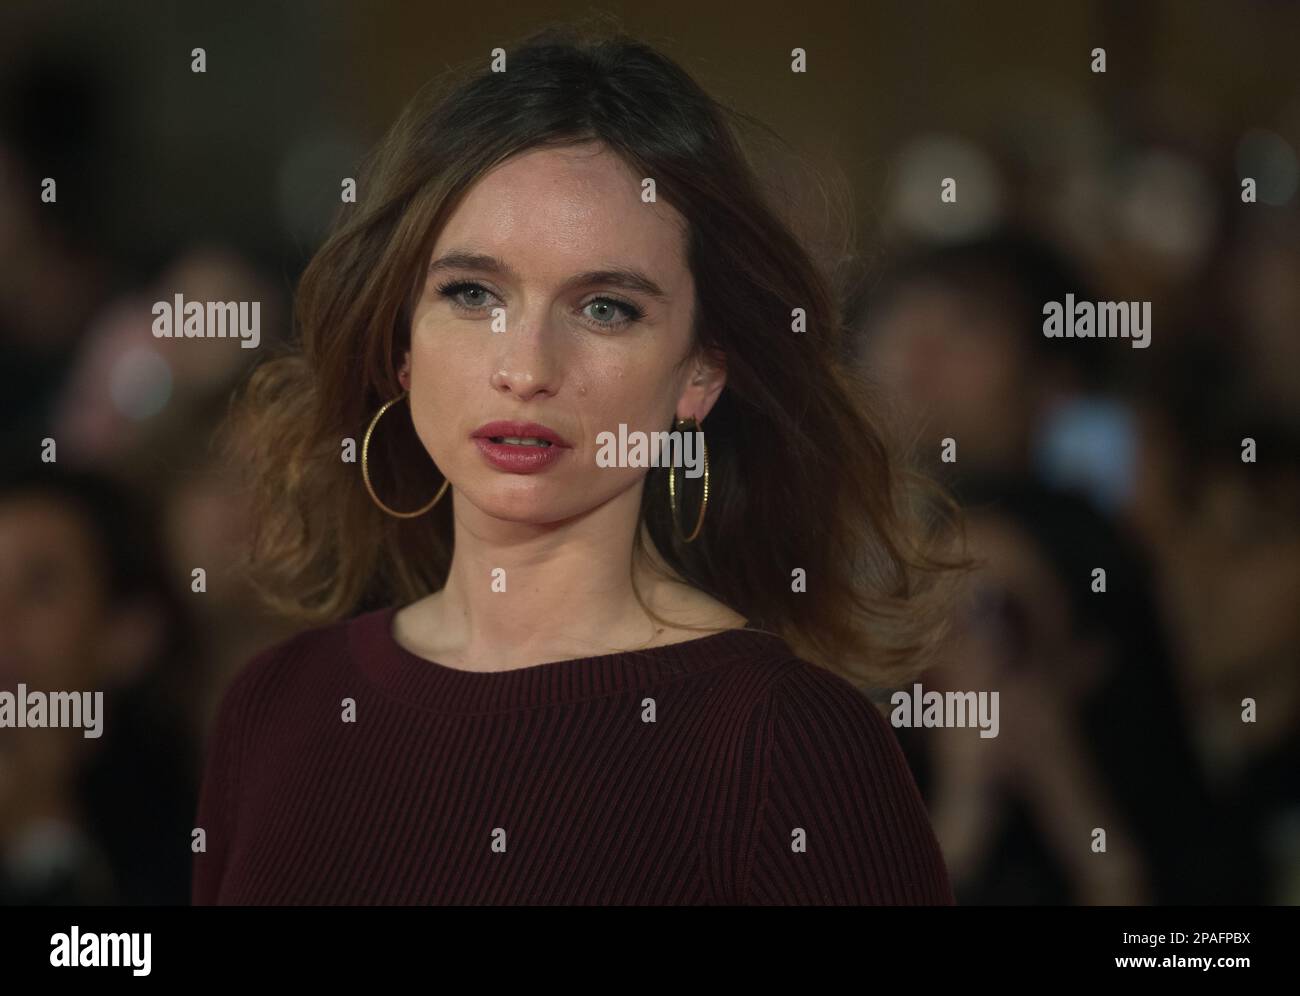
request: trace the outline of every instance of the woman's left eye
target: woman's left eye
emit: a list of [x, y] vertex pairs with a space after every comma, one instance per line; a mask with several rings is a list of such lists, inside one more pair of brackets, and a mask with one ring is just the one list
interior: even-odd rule
[[[621, 300], [607, 297], [597, 297], [584, 306], [584, 311], [595, 306], [604, 310], [604, 316], [591, 315], [598, 324], [607, 325], [614, 325], [629, 324], [639, 320], [644, 316], [644, 312], [637, 306]], [[608, 320], [607, 316], [612, 317], [615, 309], [621, 310], [623, 315], [622, 320]]]

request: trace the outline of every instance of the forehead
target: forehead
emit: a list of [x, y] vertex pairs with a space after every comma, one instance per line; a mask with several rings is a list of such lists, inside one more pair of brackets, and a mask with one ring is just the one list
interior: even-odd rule
[[598, 263], [651, 269], [665, 287], [685, 276], [685, 219], [669, 203], [642, 201], [642, 179], [619, 157], [604, 145], [589, 144], [555, 149], [529, 150], [492, 169], [471, 187], [439, 234], [433, 253], [434, 257], [452, 248], [493, 254], [532, 272], [553, 272], [557, 277]]

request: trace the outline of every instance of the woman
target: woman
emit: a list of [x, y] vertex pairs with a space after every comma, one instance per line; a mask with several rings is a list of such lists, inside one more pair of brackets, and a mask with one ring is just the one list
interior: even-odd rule
[[[254, 658], [225, 696], [213, 735], [199, 811], [193, 898], [196, 903], [416, 903], [539, 904], [951, 903], [950, 883], [918, 793], [888, 724], [854, 685], [911, 676], [917, 655], [935, 636], [935, 570], [909, 517], [901, 479], [842, 362], [841, 328], [827, 281], [765, 201], [721, 110], [680, 68], [650, 48], [623, 38], [588, 43], [551, 31], [509, 54], [505, 69], [431, 87], [404, 112], [358, 182], [359, 199], [306, 269], [298, 293], [302, 348], [257, 370], [232, 426], [232, 447], [253, 457], [261, 523], [252, 547], [262, 586], [274, 603], [318, 625]], [[706, 472], [600, 462], [601, 435], [704, 430]]]

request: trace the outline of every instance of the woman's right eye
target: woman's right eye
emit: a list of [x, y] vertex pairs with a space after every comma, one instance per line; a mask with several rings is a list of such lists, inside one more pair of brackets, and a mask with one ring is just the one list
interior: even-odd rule
[[[477, 310], [485, 306], [487, 297], [492, 293], [478, 283], [470, 281], [455, 281], [438, 286], [439, 293], [450, 300], [455, 304], [468, 310]], [[475, 292], [478, 297], [461, 297]]]

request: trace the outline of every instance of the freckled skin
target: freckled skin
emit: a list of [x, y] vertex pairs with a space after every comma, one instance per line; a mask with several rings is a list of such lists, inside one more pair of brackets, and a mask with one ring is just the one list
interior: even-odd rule
[[[525, 523], [555, 523], [588, 513], [642, 485], [646, 469], [597, 467], [598, 433], [626, 424], [630, 433], [669, 430], [676, 415], [704, 418], [723, 386], [723, 374], [693, 365], [675, 370], [689, 350], [695, 287], [685, 256], [685, 221], [669, 204], [641, 202], [639, 178], [602, 145], [528, 152], [496, 168], [473, 187], [439, 235], [430, 260], [453, 249], [495, 255], [518, 273], [518, 284], [506, 275], [469, 270], [443, 271], [428, 279], [412, 319], [411, 347], [403, 359], [402, 382], [411, 392], [411, 412], [419, 437], [456, 492], [457, 516], [466, 515], [471, 528], [483, 518]], [[481, 424], [494, 419], [536, 420], [558, 432], [574, 448], [541, 474], [506, 474], [486, 464], [469, 435]], [[576, 273], [616, 266], [631, 267], [646, 274], [666, 291], [666, 302], [622, 287], [561, 286]], [[437, 286], [462, 281], [477, 283], [485, 292], [459, 292], [459, 308]], [[646, 313], [640, 321], [624, 324], [625, 312], [609, 299], [631, 302]], [[505, 307], [506, 331], [491, 331], [491, 310]]]

